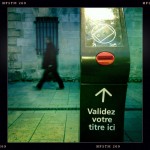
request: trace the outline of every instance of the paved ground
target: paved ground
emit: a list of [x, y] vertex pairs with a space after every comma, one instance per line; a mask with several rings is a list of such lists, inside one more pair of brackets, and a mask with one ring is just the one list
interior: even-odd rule
[[[17, 82], [15, 83], [8, 84], [8, 142], [70, 142], [79, 142], [80, 131], [79, 130], [80, 125], [79, 121], [80, 115], [80, 83], [76, 82], [65, 82], [65, 90], [56, 90], [58, 84], [54, 83], [45, 83], [43, 89], [40, 91], [35, 90], [34, 87], [37, 84], [34, 82]], [[128, 83], [127, 97], [126, 98], [124, 129], [124, 142], [142, 142], [142, 83]]]

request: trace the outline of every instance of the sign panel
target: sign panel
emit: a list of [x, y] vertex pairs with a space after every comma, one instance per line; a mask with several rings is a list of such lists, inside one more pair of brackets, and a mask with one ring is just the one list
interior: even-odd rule
[[116, 85], [104, 84], [100, 85], [92, 84], [81, 84], [81, 100], [80, 104], [81, 108], [80, 125], [80, 141], [83, 142], [119, 142], [123, 140], [123, 137], [124, 115], [125, 102], [127, 85]]

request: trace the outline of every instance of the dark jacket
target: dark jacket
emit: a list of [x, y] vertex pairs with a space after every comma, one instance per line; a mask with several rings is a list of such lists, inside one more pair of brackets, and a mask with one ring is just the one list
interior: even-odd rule
[[56, 55], [56, 49], [53, 44], [53, 42], [52, 44], [51, 42], [47, 44], [47, 48], [45, 53], [44, 56], [42, 66], [43, 70], [44, 69], [48, 68], [49, 65], [51, 65], [55, 67], [57, 67], [57, 62], [56, 57], [57, 53]]

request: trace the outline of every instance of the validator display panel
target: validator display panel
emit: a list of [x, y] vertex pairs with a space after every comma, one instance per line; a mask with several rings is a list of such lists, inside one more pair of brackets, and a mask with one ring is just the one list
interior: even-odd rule
[[86, 8], [84, 9], [85, 19], [85, 46], [88, 47], [118, 47], [123, 46], [122, 37], [121, 25], [120, 21], [119, 10], [118, 8], [100, 8], [102, 9], [96, 8]]

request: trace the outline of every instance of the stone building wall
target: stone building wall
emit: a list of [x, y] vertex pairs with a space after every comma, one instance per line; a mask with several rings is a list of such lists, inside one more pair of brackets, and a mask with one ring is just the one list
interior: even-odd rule
[[[53, 17], [54, 16], [59, 18], [59, 22], [58, 31], [59, 36], [58, 43], [59, 41], [58, 69], [61, 77], [65, 80], [80, 80], [80, 8], [8, 8], [8, 81], [31, 81], [39, 79], [41, 76], [43, 71], [41, 68], [42, 56], [37, 56], [36, 51], [36, 37], [35, 24], [34, 22], [36, 17], [43, 16], [49, 16]], [[128, 36], [129, 42], [131, 61], [130, 80], [138, 81], [142, 79], [142, 8], [125, 8], [125, 16]]]
[[38, 79], [41, 77], [43, 71], [41, 68], [42, 56], [36, 56], [36, 37], [35, 24], [34, 22], [36, 17], [49, 16], [53, 17], [54, 16], [59, 18], [59, 25], [58, 30], [59, 38], [58, 40], [59, 42], [58, 69], [61, 76], [64, 80], [78, 80], [80, 77], [80, 9], [78, 8], [22, 8], [9, 8], [8, 11], [8, 81], [15, 81], [19, 80], [30, 81]]

